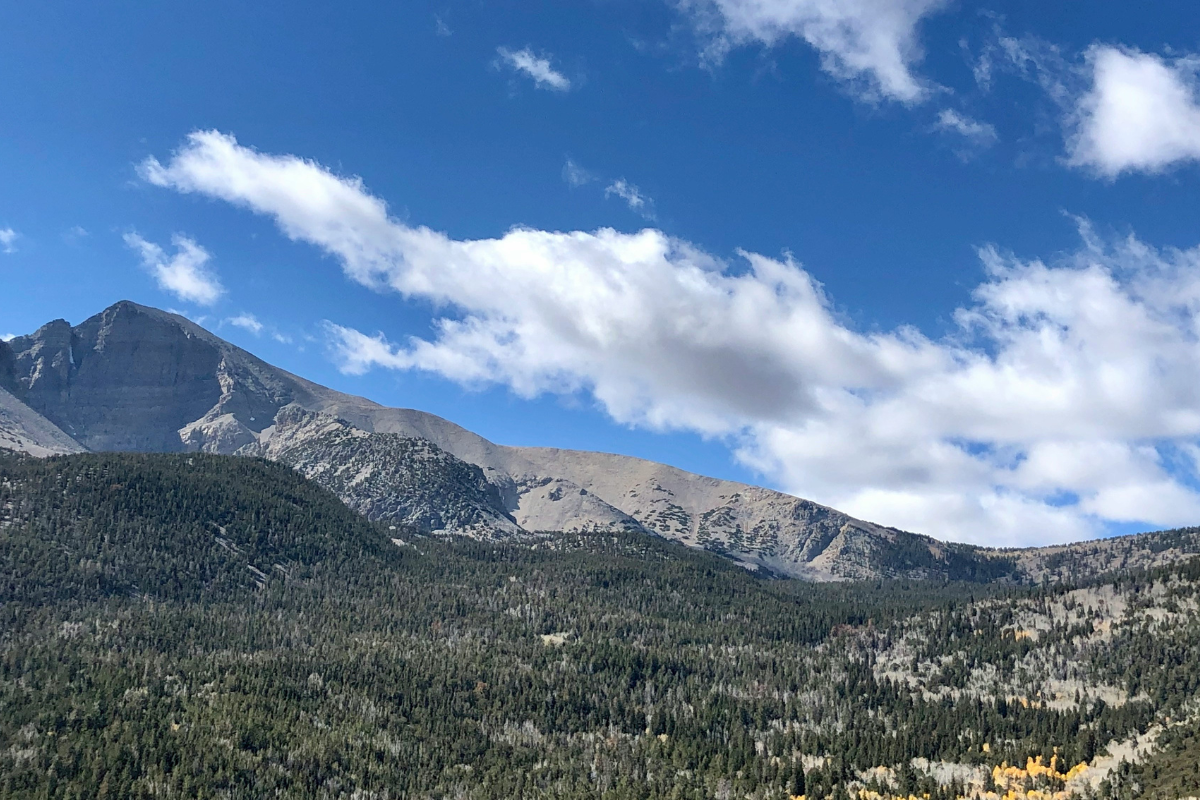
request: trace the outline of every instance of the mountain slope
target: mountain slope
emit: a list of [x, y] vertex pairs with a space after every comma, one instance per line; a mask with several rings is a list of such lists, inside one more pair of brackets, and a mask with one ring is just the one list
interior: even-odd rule
[[122, 301], [75, 327], [62, 320], [52, 321], [31, 335], [18, 337], [8, 343], [14, 353], [15, 395], [90, 450], [161, 452], [199, 451], [222, 452], [244, 445], [269, 424], [280, 407], [294, 401], [314, 402], [306, 383], [229, 344], [182, 317]]
[[761, 579], [709, 553], [639, 533], [567, 534], [529, 545], [394, 533], [361, 517], [294, 470], [259, 459], [207, 455], [126, 453], [40, 458], [0, 456], [0, 797], [281, 797], [668, 800], [682, 797], [769, 800], [798, 796], [871, 800], [1085, 800], [1175, 800], [1200, 793], [1200, 607], [1200, 560], [1150, 572], [1130, 571], [1085, 585], [1028, 589], [895, 581], [821, 584]]
[[113, 596], [182, 601], [247, 600], [271, 580], [302, 579], [318, 566], [335, 574], [347, 563], [363, 558], [394, 559], [396, 548], [381, 531], [322, 489], [286, 467], [257, 459], [237, 459], [207, 455], [114, 454], [105, 452], [45, 459], [0, 455], [0, 608], [7, 603], [95, 602]]
[[37, 456], [45, 456], [81, 452], [83, 448], [48, 420], [35, 412], [4, 389], [0, 387], [0, 449], [27, 453]]
[[998, 577], [1013, 571], [1004, 559], [991, 559], [981, 550], [951, 544], [857, 520], [841, 512], [791, 495], [758, 487], [701, 476], [666, 465], [620, 455], [545, 448], [512, 448], [508, 450], [533, 467], [535, 473], [560, 475], [609, 501], [654, 533], [694, 546], [729, 554], [745, 563], [814, 579], [951, 576], [957, 578]]
[[261, 455], [288, 466], [338, 495], [348, 506], [371, 520], [402, 524], [429, 533], [462, 533], [485, 539], [512, 535], [521, 531], [506, 510], [497, 488], [488, 482], [481, 469], [456, 458], [425, 439], [390, 433], [370, 433], [354, 427], [342, 420], [292, 405], [281, 410], [276, 416], [269, 436], [238, 451], [242, 455]]
[[[282, 408], [293, 406], [333, 416], [364, 432], [422, 438], [463, 461], [478, 466], [499, 494], [505, 512], [525, 530], [643, 530], [720, 550], [748, 564], [769, 566], [780, 572], [826, 578], [879, 575], [875, 567], [857, 564], [864, 552], [890, 551], [896, 534], [784, 495], [746, 486], [735, 500], [710, 492], [690, 500], [684, 513], [698, 521], [690, 531], [665, 522], [673, 512], [670, 502], [645, 508], [627, 501], [639, 484], [621, 485], [615, 476], [636, 473], [646, 462], [598, 454], [589, 468], [585, 454], [574, 454], [569, 475], [558, 471], [567, 464], [547, 462], [544, 451], [529, 450], [532, 462], [521, 448], [502, 447], [436, 416], [409, 409], [393, 409], [321, 387], [273, 367], [178, 316], [124, 301], [74, 327], [60, 319], [13, 341], [15, 395], [91, 450], [254, 452], [274, 453], [269, 440], [281, 432], [274, 422]], [[366, 497], [361, 486], [347, 499], [361, 506], [413, 505], [383, 484], [377, 497]], [[408, 519], [427, 513], [413, 506], [399, 516]], [[338, 445], [343, 458], [357, 458], [346, 452], [347, 440]], [[926, 565], [899, 574], [927, 574]], [[365, 439], [362, 446], [375, 448], [376, 440]]]
[[0, 449], [28, 453], [39, 456], [81, 452], [83, 448], [51, 422], [26, 405], [11, 393], [17, 389], [15, 354], [6, 342], [0, 340]]

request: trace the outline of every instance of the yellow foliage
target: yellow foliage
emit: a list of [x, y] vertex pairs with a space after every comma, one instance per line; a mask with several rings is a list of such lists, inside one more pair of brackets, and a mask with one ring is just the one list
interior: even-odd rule
[[[1060, 781], [1065, 784], [1084, 774], [1090, 768], [1084, 761], [1062, 772], [1059, 758], [1056, 753], [1047, 765], [1041, 756], [1027, 759], [1024, 767], [1010, 766], [1005, 762], [993, 768], [992, 779], [999, 791], [984, 793], [979, 785], [957, 800], [1071, 800], [1073, 793], [1066, 790], [1035, 789], [1028, 786], [1028, 782], [1042, 777], [1048, 781]], [[861, 788], [857, 793], [857, 800], [928, 800], [929, 794], [921, 797], [885, 794]], [[883, 767], [877, 767], [874, 771], [878, 774], [892, 771]]]

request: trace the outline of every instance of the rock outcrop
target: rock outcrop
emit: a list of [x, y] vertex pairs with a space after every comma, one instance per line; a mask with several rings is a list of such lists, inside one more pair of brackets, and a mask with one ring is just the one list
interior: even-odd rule
[[290, 404], [278, 413], [267, 436], [236, 451], [242, 455], [259, 455], [285, 464], [337, 494], [346, 504], [373, 521], [393, 522], [432, 534], [453, 533], [489, 539], [509, 537], [522, 531], [506, 510], [498, 488], [487, 480], [482, 470], [447, 453], [428, 440], [391, 433], [372, 433], [356, 428], [337, 418]]

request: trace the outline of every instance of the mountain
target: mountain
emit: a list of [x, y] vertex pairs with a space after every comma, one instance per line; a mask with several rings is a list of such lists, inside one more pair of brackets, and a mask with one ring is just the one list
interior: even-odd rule
[[75, 326], [59, 319], [0, 348], [0, 432], [0, 447], [45, 455], [76, 450], [259, 455], [286, 463], [328, 488], [371, 519], [389, 520], [428, 532], [463, 533], [478, 538], [503, 538], [551, 532], [630, 531], [655, 535], [719, 553], [748, 568], [820, 581], [887, 577], [1022, 581], [1091, 576], [1125, 565], [1165, 563], [1200, 550], [1197, 536], [1178, 536], [1165, 544], [1134, 538], [1126, 546], [1090, 545], [1038, 551], [1002, 551], [949, 543], [863, 521], [811, 501], [759, 487], [696, 475], [662, 464], [614, 454], [497, 445], [445, 419], [418, 410], [391, 408], [315, 384], [268, 364], [181, 316], [123, 301]]
[[[820, 579], [898, 575], [948, 575], [988, 558], [973, 554], [961, 565], [962, 548], [867, 523], [813, 503], [769, 490], [696, 476], [666, 466], [618, 455], [500, 446], [439, 417], [415, 410], [389, 408], [317, 385], [272, 366], [177, 315], [123, 301], [74, 327], [59, 319], [10, 342], [13, 395], [84, 448], [95, 451], [194, 452], [260, 454], [292, 464], [338, 492], [352, 507], [380, 517], [416, 523], [427, 530], [468, 531], [475, 535], [509, 536], [516, 532], [614, 530], [640, 530], [720, 552], [748, 566]], [[466, 465], [480, 471], [487, 488], [463, 469]], [[321, 416], [313, 419], [295, 415], [294, 408]]]
[[[1200, 795], [1200, 559], [1068, 585], [1028, 587], [900, 581], [816, 583], [763, 578], [711, 553], [636, 531], [562, 534], [535, 542], [423, 535], [398, 523], [373, 523], [297, 471], [260, 458], [194, 454], [90, 453], [46, 458], [0, 454], [0, 797], [285, 797], [668, 800], [672, 798], [927, 800], [1176, 800]], [[302, 414], [297, 424], [329, 424]]]

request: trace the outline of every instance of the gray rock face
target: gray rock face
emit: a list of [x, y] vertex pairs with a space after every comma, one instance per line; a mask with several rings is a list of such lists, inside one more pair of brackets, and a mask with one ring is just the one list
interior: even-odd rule
[[11, 393], [16, 389], [15, 360], [15, 356], [11, 348], [7, 342], [0, 341], [0, 388]]
[[270, 435], [238, 451], [244, 455], [259, 455], [284, 463], [337, 494], [347, 505], [373, 520], [407, 524], [427, 533], [456, 533], [482, 538], [501, 538], [520, 533], [520, 529], [507, 512], [497, 487], [488, 481], [480, 467], [462, 461], [427, 440], [390, 433], [372, 433], [350, 426], [346, 421], [291, 405], [278, 412]]
[[0, 449], [29, 453], [38, 457], [78, 452], [84, 449], [55, 425], [22, 402], [12, 392], [17, 390], [15, 355], [7, 343], [0, 341]]

